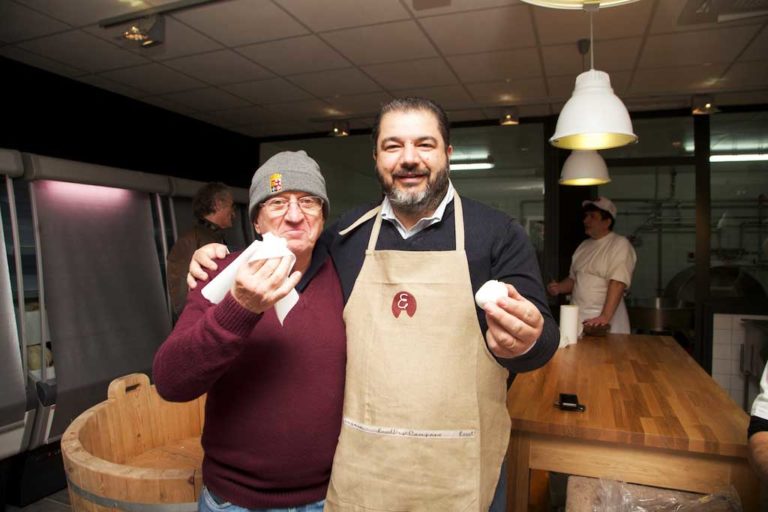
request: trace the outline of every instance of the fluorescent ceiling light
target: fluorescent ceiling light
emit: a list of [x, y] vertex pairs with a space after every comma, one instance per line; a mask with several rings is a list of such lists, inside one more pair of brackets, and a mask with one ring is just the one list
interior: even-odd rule
[[768, 161], [768, 153], [761, 153], [757, 154], [732, 154], [710, 155], [709, 161], [714, 163], [715, 162], [738, 162], [761, 161]]
[[454, 171], [467, 170], [484, 170], [493, 169], [495, 165], [493, 158], [487, 155], [485, 156], [468, 157], [466, 156], [458, 156], [450, 160], [450, 170]]

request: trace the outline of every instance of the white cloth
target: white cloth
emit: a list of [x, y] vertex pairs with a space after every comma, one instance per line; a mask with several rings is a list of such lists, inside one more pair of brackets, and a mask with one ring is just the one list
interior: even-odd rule
[[765, 366], [760, 383], [761, 392], [755, 399], [752, 405], [751, 411], [751, 415], [759, 417], [768, 421], [768, 365]]
[[[293, 269], [296, 259], [295, 255], [288, 249], [286, 240], [267, 232], [263, 237], [263, 241], [256, 240], [247, 248], [220, 273], [202, 289], [202, 295], [212, 303], [217, 304], [223, 299], [233, 285], [238, 268], [246, 261], [254, 261], [273, 258], [280, 258], [288, 256], [292, 259], [290, 264], [289, 273]], [[288, 295], [278, 301], [274, 306], [277, 317], [281, 324], [288, 313], [298, 301], [299, 297], [294, 287]]]
[[[610, 280], [622, 282], [629, 288], [636, 261], [636, 253], [627, 238], [611, 232], [598, 240], [590, 238], [582, 242], [573, 254], [569, 276], [575, 282], [572, 294], [571, 303], [579, 306], [579, 326], [581, 330], [583, 320], [599, 316], [604, 305]], [[610, 333], [630, 333], [630, 326], [626, 306], [622, 298], [611, 320]]]

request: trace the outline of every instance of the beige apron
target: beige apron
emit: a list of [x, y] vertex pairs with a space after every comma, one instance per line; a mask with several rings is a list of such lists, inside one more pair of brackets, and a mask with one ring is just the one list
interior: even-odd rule
[[367, 213], [345, 232], [375, 215], [376, 219], [360, 273], [344, 311], [347, 333], [347, 365], [343, 424], [336, 452], [325, 511], [487, 511], [492, 500], [510, 434], [510, 421], [506, 407], [506, 370], [498, 364], [488, 350], [478, 324], [464, 245], [463, 215], [459, 196], [455, 194], [456, 251], [375, 251], [381, 224], [380, 207]]

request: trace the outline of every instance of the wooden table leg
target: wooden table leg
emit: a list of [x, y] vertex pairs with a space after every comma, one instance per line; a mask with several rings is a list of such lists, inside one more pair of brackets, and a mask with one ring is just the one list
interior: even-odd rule
[[508, 452], [508, 481], [507, 508], [508, 512], [527, 512], [529, 497], [530, 473], [530, 440], [527, 434], [513, 431], [510, 440]]

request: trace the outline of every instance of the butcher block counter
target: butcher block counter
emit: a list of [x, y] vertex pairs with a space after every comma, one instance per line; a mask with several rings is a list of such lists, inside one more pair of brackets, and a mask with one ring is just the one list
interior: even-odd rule
[[[702, 493], [711, 493], [733, 484], [739, 494], [745, 510], [756, 510], [759, 502], [759, 481], [748, 465], [747, 430], [749, 417], [703, 369], [671, 337], [644, 335], [610, 335], [582, 338], [577, 344], [560, 349], [546, 366], [536, 371], [518, 375], [508, 394], [508, 408], [512, 422], [509, 462], [508, 511], [528, 511], [529, 469], [552, 471]], [[553, 405], [561, 393], [574, 393], [586, 408], [584, 412], [563, 411]]]

